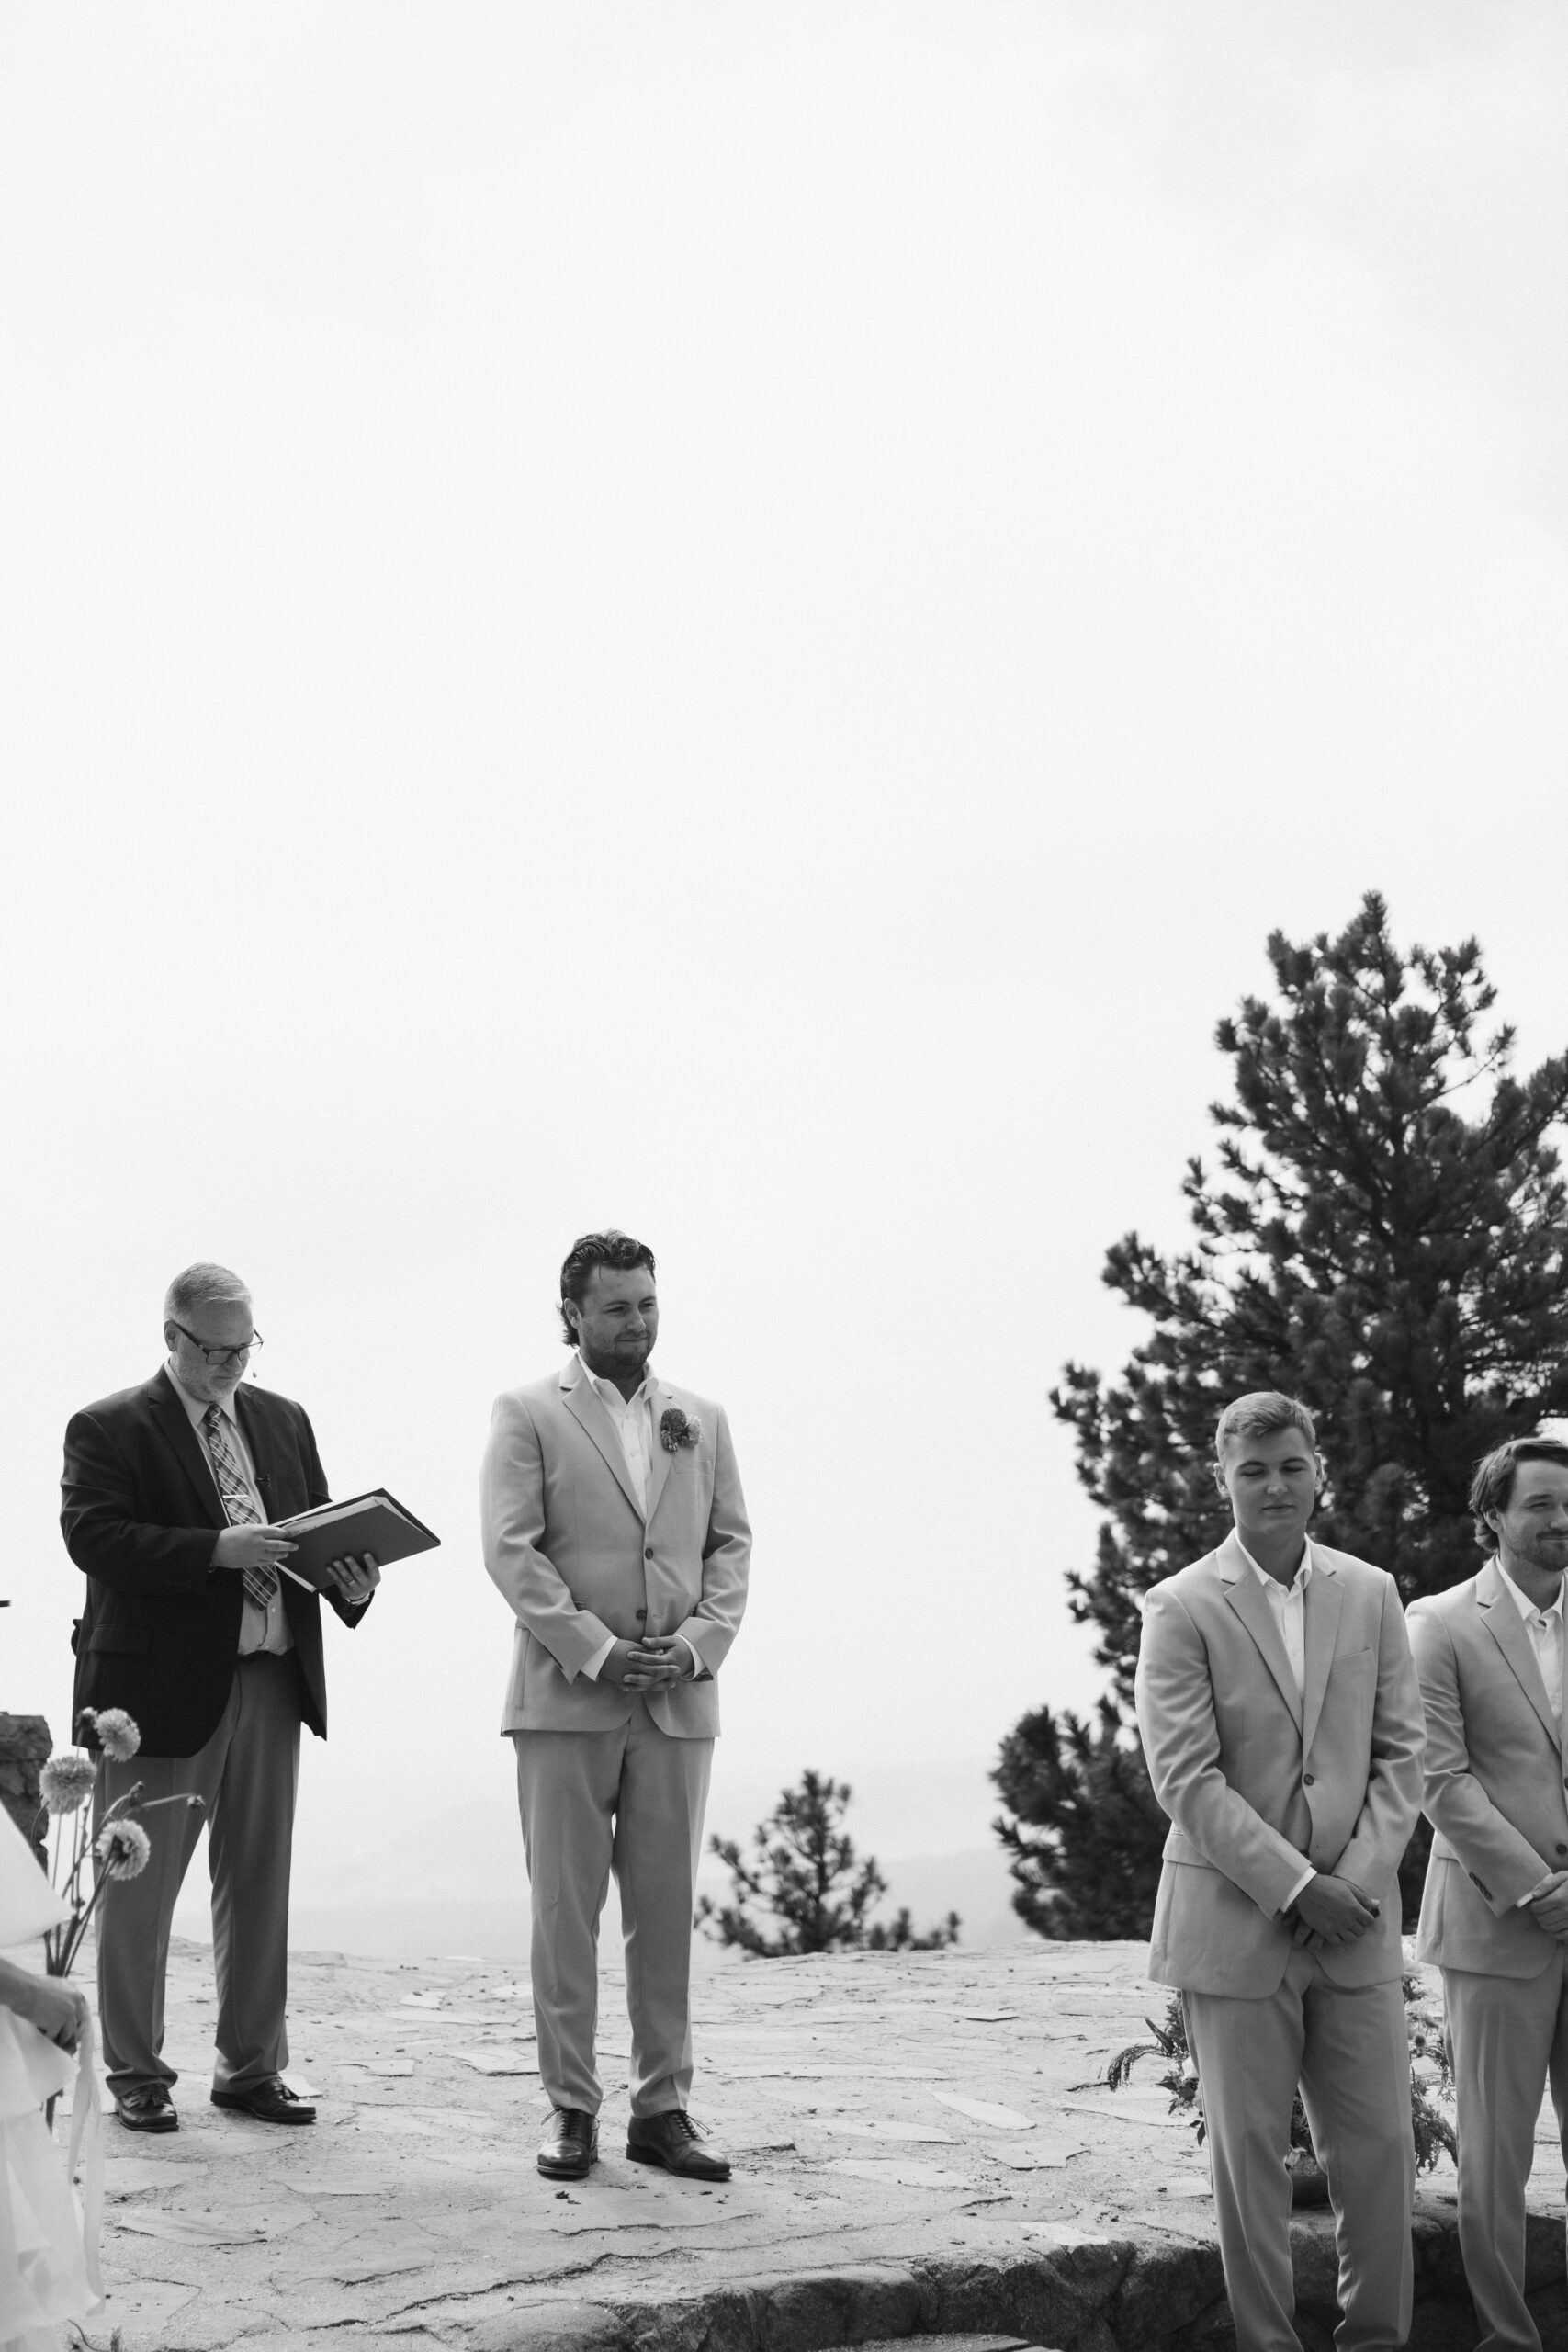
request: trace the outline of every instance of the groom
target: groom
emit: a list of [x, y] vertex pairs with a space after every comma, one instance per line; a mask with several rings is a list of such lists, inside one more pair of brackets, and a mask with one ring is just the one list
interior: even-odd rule
[[649, 1363], [660, 1319], [652, 1250], [614, 1229], [578, 1239], [560, 1271], [560, 1313], [571, 1355], [561, 1371], [497, 1399], [480, 1479], [485, 1565], [517, 1618], [502, 1731], [513, 1738], [533, 1919], [531, 1967], [541, 2078], [552, 2107], [537, 2165], [547, 2178], [583, 2178], [596, 2157], [601, 2087], [594, 2063], [598, 1924], [612, 1868], [621, 1894], [632, 2041], [628, 2156], [704, 2182], [728, 2178], [730, 2166], [685, 2112], [693, 2071], [689, 1986], [694, 1884], [718, 1712], [716, 1675], [735, 1638], [745, 1603], [751, 1536], [723, 1409], [657, 1377]]

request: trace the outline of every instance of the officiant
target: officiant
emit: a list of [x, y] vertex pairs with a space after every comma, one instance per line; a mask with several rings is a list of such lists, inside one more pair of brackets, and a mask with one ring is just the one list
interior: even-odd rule
[[[272, 2124], [311, 2124], [316, 2109], [285, 2084], [288, 1923], [292, 1835], [302, 1723], [324, 1738], [328, 1716], [319, 1595], [281, 1573], [293, 1546], [276, 1523], [331, 1499], [309, 1418], [299, 1404], [241, 1380], [261, 1346], [247, 1286], [229, 1269], [206, 1261], [189, 1266], [171, 1283], [163, 1306], [166, 1360], [151, 1380], [87, 1406], [71, 1419], [65, 1436], [62, 1524], [69, 1555], [86, 1577], [86, 1600], [75, 1630], [74, 1721], [85, 1708], [125, 1710], [141, 1733], [134, 1757], [101, 1756], [96, 1802], [100, 1814], [140, 1780], [146, 1798], [198, 1797], [209, 1823], [217, 2009], [213, 2103]], [[165, 1966], [174, 1908], [205, 1815], [190, 1805], [159, 1814], [149, 1864], [138, 1877], [107, 1882], [97, 1907], [98, 1998], [107, 2075], [120, 2122], [130, 2130], [165, 2133], [179, 2125], [170, 2089], [177, 2075], [163, 2056]], [[358, 1626], [380, 1574], [367, 1555], [332, 1563], [327, 1600], [346, 1627]]]

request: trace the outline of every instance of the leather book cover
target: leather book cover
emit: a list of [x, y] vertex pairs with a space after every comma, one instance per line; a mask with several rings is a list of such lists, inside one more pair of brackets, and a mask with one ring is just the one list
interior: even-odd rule
[[296, 1515], [276, 1524], [295, 1541], [296, 1548], [281, 1565], [284, 1572], [320, 1591], [329, 1586], [328, 1566], [334, 1559], [370, 1552], [378, 1566], [437, 1547], [440, 1539], [384, 1488]]

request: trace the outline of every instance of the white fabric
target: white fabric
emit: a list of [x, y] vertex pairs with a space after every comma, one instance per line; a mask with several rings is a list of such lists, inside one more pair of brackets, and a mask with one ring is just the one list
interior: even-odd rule
[[579, 1350], [579, 1357], [589, 1383], [610, 1415], [640, 1508], [646, 1519], [651, 1461], [651, 1419], [656, 1382], [650, 1361], [645, 1367], [644, 1379], [631, 1399], [625, 1399], [614, 1383], [594, 1374]]
[[[1312, 1572], [1312, 1549], [1310, 1539], [1305, 1543], [1302, 1563], [1289, 1587], [1268, 1574], [1241, 1543], [1238, 1532], [1236, 1542], [1268, 1599], [1283, 1642], [1298, 1697], [1304, 1693], [1304, 1595]], [[1317, 1872], [1310, 1866], [1304, 1870], [1280, 1907], [1280, 1912], [1288, 1911]]]
[[1298, 1697], [1304, 1692], [1304, 1596], [1312, 1573], [1313, 1564], [1310, 1539], [1304, 1545], [1303, 1559], [1292, 1582], [1285, 1586], [1260, 1566], [1237, 1536], [1237, 1543], [1269, 1600], [1283, 1641]]
[[[1561, 1729], [1562, 1719], [1564, 1635], [1564, 1584], [1561, 1583], [1555, 1599], [1543, 1611], [1508, 1576], [1499, 1556], [1495, 1563], [1500, 1577], [1525, 1626], [1542, 1677], [1549, 1702]], [[1548, 1873], [1517, 1901], [1516, 1911], [1524, 1909], [1553, 1886], [1558, 1873]]]
[[1560, 1582], [1556, 1596], [1544, 1611], [1532, 1601], [1507, 1574], [1499, 1558], [1497, 1567], [1529, 1634], [1553, 1713], [1562, 1725], [1563, 1705], [1564, 1586]]
[[[281, 1656], [294, 1645], [285, 1610], [279, 1583], [265, 1610], [245, 1593], [238, 1652], [243, 1656], [264, 1651]], [[257, 1511], [259, 1523], [266, 1523], [269, 1516], [255, 1482], [254, 1465], [237, 1416], [233, 1391], [215, 1400], [228, 1426], [229, 1438], [249, 1497]], [[171, 1360], [166, 1366], [172, 1385], [184, 1407], [210, 1464], [210, 1454], [203, 1424], [209, 1402], [194, 1397], [180, 1381]]]
[[[577, 1352], [586, 1378], [611, 1416], [629, 1476], [646, 1521], [651, 1468], [652, 1419], [656, 1381], [650, 1361], [646, 1364], [644, 1380], [630, 1400], [625, 1399], [615, 1385], [593, 1373], [579, 1349]], [[581, 1670], [585, 1678], [596, 1682], [615, 1643], [613, 1635], [590, 1657]], [[691, 1644], [682, 1641], [692, 1657], [692, 1674], [701, 1673], [701, 1665]]]
[[[58, 2352], [60, 2321], [89, 2317], [103, 2301], [97, 2252], [102, 2204], [102, 2124], [90, 2021], [73, 2061], [28, 2022], [0, 2007], [0, 2352]], [[0, 1809], [0, 1947], [16, 1947], [68, 1917], [8, 1816]], [[75, 2075], [71, 2144], [65, 2160], [45, 2125], [42, 2109]], [[70, 2177], [82, 2166], [82, 2210], [79, 2213]], [[39, 1955], [28, 1951], [21, 1964], [36, 1966]]]

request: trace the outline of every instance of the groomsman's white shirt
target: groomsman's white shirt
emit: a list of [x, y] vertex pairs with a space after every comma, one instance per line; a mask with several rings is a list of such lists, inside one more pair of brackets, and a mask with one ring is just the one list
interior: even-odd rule
[[[1564, 1584], [1561, 1583], [1555, 1600], [1542, 1611], [1517, 1586], [1497, 1560], [1498, 1572], [1523, 1621], [1540, 1669], [1548, 1699], [1560, 1726], [1562, 1721], [1564, 1638]], [[1552, 1874], [1547, 1875], [1521, 1897], [1515, 1907], [1522, 1910], [1552, 1884]]]
[[[1305, 1540], [1303, 1559], [1289, 1587], [1264, 1571], [1237, 1535], [1237, 1544], [1266, 1595], [1280, 1634], [1299, 1699], [1304, 1692], [1304, 1595], [1314, 1569], [1311, 1539]], [[1280, 1906], [1281, 1912], [1289, 1909], [1317, 1872], [1309, 1865]]]

